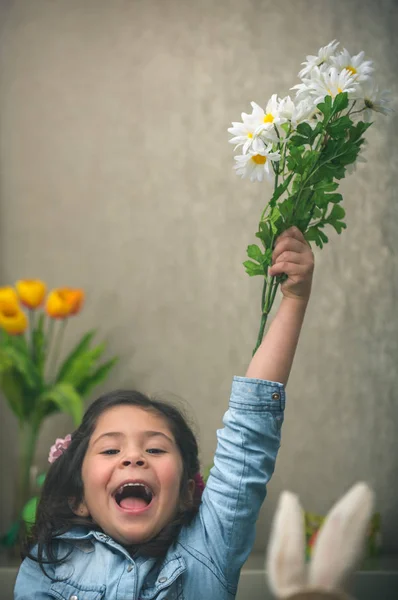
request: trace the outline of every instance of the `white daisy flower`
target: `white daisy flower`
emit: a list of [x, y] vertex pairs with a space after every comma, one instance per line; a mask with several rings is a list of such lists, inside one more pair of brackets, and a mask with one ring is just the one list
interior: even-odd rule
[[270, 145], [260, 153], [255, 154], [251, 153], [235, 156], [236, 164], [234, 166], [235, 172], [243, 178], [248, 177], [252, 182], [257, 181], [262, 182], [265, 175], [268, 179], [272, 179], [274, 173], [272, 165], [273, 161], [278, 162], [281, 158], [280, 152], [272, 152], [272, 145]]
[[[242, 145], [242, 153], [246, 154], [249, 149], [256, 153], [261, 153], [270, 142], [278, 142], [278, 138], [273, 125], [274, 120], [279, 123], [275, 110], [275, 104], [271, 99], [267, 106], [268, 111], [274, 110], [275, 116], [270, 112], [265, 112], [256, 102], [251, 102], [252, 110], [251, 114], [241, 113], [242, 122], [232, 122], [232, 127], [228, 128], [228, 132], [234, 136], [228, 142], [236, 145], [235, 150]], [[259, 134], [262, 134], [260, 138]]]
[[337, 57], [331, 57], [332, 65], [340, 71], [346, 69], [354, 79], [356, 81], [363, 81], [369, 78], [369, 76], [373, 73], [374, 69], [372, 65], [372, 61], [365, 61], [364, 58], [365, 55], [363, 51], [353, 57], [345, 48]]
[[281, 117], [279, 109], [280, 100], [277, 99], [277, 94], [273, 94], [267, 104], [265, 111], [258, 105], [256, 103], [252, 102], [253, 111], [251, 117], [252, 122], [257, 125], [255, 131], [256, 135], [263, 134], [271, 140], [269, 141], [278, 141], [278, 137], [275, 130], [275, 127], [287, 121], [285, 118]]
[[360, 119], [369, 122], [373, 119], [373, 112], [377, 112], [386, 115], [394, 111], [392, 108], [387, 105], [391, 103], [391, 92], [387, 90], [380, 92], [378, 86], [374, 81], [369, 79], [361, 83], [361, 84], [357, 91], [357, 97], [363, 101], [365, 109], [363, 114], [360, 112]]
[[319, 49], [318, 55], [310, 55], [306, 56], [306, 61], [302, 63], [305, 67], [299, 72], [298, 76], [301, 78], [305, 78], [310, 75], [313, 68], [316, 67], [323, 67], [323, 65], [330, 66], [332, 57], [335, 51], [339, 44], [335, 39], [326, 46]]
[[358, 85], [347, 69], [340, 72], [333, 66], [327, 70], [322, 70], [315, 66], [311, 73], [311, 79], [304, 80], [302, 84], [295, 86], [291, 89], [297, 89], [297, 97], [301, 96], [308, 100], [311, 96], [315, 105], [319, 104], [323, 100], [325, 96], [329, 95], [333, 98], [340, 93], [347, 92], [352, 98], [358, 89]]
[[[242, 151], [245, 155], [251, 145], [253, 140], [254, 132], [255, 127], [251, 124], [244, 120], [244, 122], [232, 122], [232, 127], [228, 128], [228, 132], [234, 136], [229, 141], [229, 143], [236, 144], [234, 150], [243, 145]], [[242, 117], [246, 113], [242, 113]]]
[[288, 96], [280, 100], [279, 109], [280, 117], [285, 119], [291, 123], [293, 129], [296, 129], [298, 124], [306, 121], [308, 122], [313, 116], [316, 110], [313, 101], [304, 100], [296, 103]]

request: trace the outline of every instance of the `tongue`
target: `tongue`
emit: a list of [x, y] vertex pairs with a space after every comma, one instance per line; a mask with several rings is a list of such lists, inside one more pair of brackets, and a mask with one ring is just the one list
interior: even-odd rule
[[127, 497], [123, 499], [122, 499], [120, 503], [120, 506], [125, 509], [132, 510], [136, 510], [141, 509], [146, 507], [147, 505], [146, 501], [142, 498], [134, 497]]

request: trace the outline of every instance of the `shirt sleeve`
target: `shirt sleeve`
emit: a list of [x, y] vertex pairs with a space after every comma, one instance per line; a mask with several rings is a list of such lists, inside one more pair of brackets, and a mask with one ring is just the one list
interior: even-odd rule
[[45, 565], [45, 569], [50, 577], [48, 577], [44, 574], [40, 567], [39, 563], [29, 558], [25, 558], [22, 563], [17, 576], [14, 591], [14, 600], [44, 600], [53, 599], [53, 595], [49, 592], [52, 582], [51, 577], [53, 574], [53, 567], [50, 565]]
[[241, 568], [248, 556], [253, 546], [255, 534], [255, 526], [261, 506], [266, 495], [266, 486], [273, 473], [278, 452], [285, 405], [285, 391], [282, 383], [234, 376], [229, 407], [223, 418], [224, 427], [217, 432], [218, 442], [214, 460], [202, 499], [200, 518], [206, 538], [206, 544], [214, 561], [221, 570], [232, 590], [237, 584]]

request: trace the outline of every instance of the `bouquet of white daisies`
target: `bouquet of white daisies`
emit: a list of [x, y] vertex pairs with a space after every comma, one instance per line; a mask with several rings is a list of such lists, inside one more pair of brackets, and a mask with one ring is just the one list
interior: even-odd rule
[[265, 177], [274, 179], [274, 193], [262, 212], [256, 236], [262, 245], [252, 244], [247, 247], [248, 260], [243, 263], [249, 276], [261, 275], [264, 279], [261, 307], [261, 324], [255, 351], [261, 342], [267, 318], [272, 306], [278, 286], [285, 276], [272, 277], [268, 274], [276, 238], [292, 225], [298, 227], [308, 242], [313, 242], [321, 248], [329, 240], [323, 229], [331, 225], [339, 235], [346, 226], [343, 220], [346, 213], [341, 205], [343, 198], [337, 191], [340, 180], [355, 168], [355, 163], [364, 159], [359, 155], [364, 141], [364, 134], [371, 124], [372, 115], [376, 112], [386, 114], [391, 111], [387, 92], [380, 93], [373, 76], [374, 68], [370, 60], [365, 60], [364, 51], [352, 57], [346, 49], [338, 52], [338, 42], [332, 41], [314, 56], [308, 56], [299, 75], [301, 82], [293, 87], [297, 97], [287, 96], [281, 99], [274, 93], [264, 109], [252, 101], [252, 114], [242, 113], [242, 122], [233, 122], [228, 131], [234, 136], [229, 140], [241, 153], [235, 156], [237, 174], [255, 181], [262, 181]]

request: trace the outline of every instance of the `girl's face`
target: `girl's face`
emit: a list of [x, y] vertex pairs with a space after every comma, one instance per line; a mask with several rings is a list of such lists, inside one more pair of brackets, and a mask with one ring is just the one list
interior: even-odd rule
[[82, 475], [84, 490], [84, 500], [76, 510], [76, 514], [83, 516], [90, 516], [108, 535], [123, 545], [143, 543], [153, 538], [173, 518], [178, 506], [180, 486], [183, 469], [182, 460], [174, 438], [165, 419], [158, 414], [135, 406], [120, 405], [107, 410], [99, 417], [85, 456], [82, 467]]

